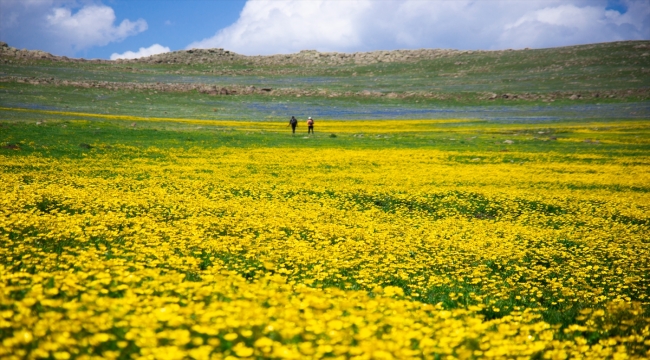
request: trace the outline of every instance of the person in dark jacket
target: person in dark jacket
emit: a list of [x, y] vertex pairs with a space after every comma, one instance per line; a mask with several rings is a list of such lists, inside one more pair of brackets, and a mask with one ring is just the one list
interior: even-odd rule
[[295, 130], [298, 123], [298, 120], [293, 116], [292, 116], [289, 122], [289, 127], [290, 125], [292, 129], [292, 133], [295, 134]]
[[309, 117], [307, 123], [308, 129], [308, 133], [314, 134], [314, 129], [313, 131], [314, 125], [314, 119], [313, 121], [312, 117]]

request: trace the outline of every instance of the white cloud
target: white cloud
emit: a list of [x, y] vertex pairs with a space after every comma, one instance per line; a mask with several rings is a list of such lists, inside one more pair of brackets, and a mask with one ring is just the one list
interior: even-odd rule
[[607, 8], [608, 2], [604, 0], [471, 1], [467, 0], [450, 1], [392, 0], [381, 1], [365, 0], [334, 1], [327, 0], [248, 0], [237, 22], [208, 38], [191, 43], [187, 48], [202, 48], [219, 47], [250, 55], [296, 52], [305, 49], [316, 49], [322, 51], [362, 51], [382, 49], [421, 48], [492, 49], [557, 46], [628, 39], [650, 39], [650, 2], [638, 0], [622, 0], [629, 10], [623, 14]]
[[79, 51], [95, 46], [103, 46], [113, 42], [117, 42], [146, 30], [148, 26], [145, 20], [141, 19], [134, 21], [126, 19], [117, 24], [114, 10], [110, 7], [97, 2], [66, 0], [29, 0], [25, 1], [7, 0], [0, 0], [0, 29], [4, 40], [11, 44], [18, 44], [22, 47], [41, 49], [63, 55], [73, 55]]
[[237, 22], [231, 26], [222, 30], [213, 37], [192, 44], [187, 48], [198, 47], [223, 47], [246, 53], [271, 53], [295, 51], [300, 49], [323, 48], [355, 47], [362, 46], [360, 23], [354, 20], [363, 17], [364, 13], [372, 9], [373, 5], [369, 0], [360, 1], [251, 1], [247, 2]]
[[[604, 6], [590, 6], [562, 5], [534, 10], [522, 16], [512, 23], [505, 25], [505, 31], [500, 35], [498, 45], [516, 48], [524, 47], [531, 42], [536, 47], [543, 47], [624, 40], [650, 39], [650, 24], [647, 20], [650, 16], [650, 4], [643, 4], [639, 2], [631, 2], [628, 11], [624, 14], [611, 10], [606, 10]], [[640, 18], [632, 12], [637, 12], [645, 15]]]
[[147, 48], [140, 47], [137, 52], [127, 51], [121, 54], [113, 53], [110, 57], [111, 60], [124, 59], [134, 59], [153, 55], [168, 52], [170, 52], [170, 48], [157, 44], [155, 44]]
[[142, 19], [132, 22], [127, 19], [123, 20], [117, 27], [114, 24], [116, 17], [112, 8], [105, 6], [89, 5], [82, 8], [74, 14], [69, 8], [54, 8], [50, 14], [46, 16], [47, 24], [47, 28], [60, 39], [64, 39], [71, 43], [75, 49], [83, 49], [92, 46], [102, 46], [112, 42], [118, 42], [129, 36], [134, 35], [147, 29], [147, 23]]

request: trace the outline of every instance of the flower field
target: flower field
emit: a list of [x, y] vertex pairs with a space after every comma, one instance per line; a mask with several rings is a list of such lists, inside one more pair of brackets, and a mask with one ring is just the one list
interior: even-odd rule
[[0, 130], [0, 352], [2, 359], [70, 358], [179, 359], [289, 358], [394, 359], [428, 358], [641, 359], [650, 357], [650, 126], [649, 122], [515, 125], [412, 121], [402, 122], [317, 123], [315, 138], [291, 137], [283, 124], [215, 124], [152, 123], [149, 128], [130, 128], [120, 120], [102, 122], [96, 119], [64, 121], [55, 113], [46, 124], [4, 121]]

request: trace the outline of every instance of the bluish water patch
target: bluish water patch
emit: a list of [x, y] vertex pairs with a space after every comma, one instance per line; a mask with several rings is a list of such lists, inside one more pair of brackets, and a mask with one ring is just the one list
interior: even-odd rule
[[244, 111], [259, 116], [274, 115], [299, 116], [303, 117], [312, 116], [323, 118], [344, 120], [349, 119], [399, 119], [462, 118], [512, 122], [528, 121], [539, 122], [564, 119], [609, 118], [650, 118], [650, 102], [614, 104], [581, 104], [562, 106], [485, 106], [432, 108], [397, 105], [366, 104], [353, 106], [330, 105], [319, 103], [252, 103], [243, 104]]
[[60, 107], [44, 105], [39, 104], [27, 103], [8, 103], [2, 105], [7, 107], [14, 108], [20, 108], [34, 110], [51, 110], [49, 111], [61, 110], [61, 108]]

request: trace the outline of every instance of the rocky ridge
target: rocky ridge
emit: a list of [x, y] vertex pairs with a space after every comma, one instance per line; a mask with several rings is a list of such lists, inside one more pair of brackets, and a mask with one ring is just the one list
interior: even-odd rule
[[305, 50], [292, 54], [283, 54], [264, 56], [245, 56], [219, 48], [217, 49], [196, 49], [170, 52], [132, 60], [115, 60], [119, 63], [147, 63], [184, 64], [188, 65], [193, 63], [206, 64], [239, 61], [251, 65], [265, 66], [284, 65], [308, 66], [325, 65], [331, 66], [348, 64], [363, 65], [379, 63], [390, 63], [397, 62], [404, 63], [452, 56], [462, 54], [470, 54], [474, 51], [467, 51], [436, 49], [406, 50], [380, 51], [347, 53], [329, 52], [319, 52], [315, 50]]
[[[58, 56], [39, 50], [18, 49], [10, 46], [5, 42], [0, 42], [0, 57], [4, 58], [0, 62], [11, 63], [13, 58], [19, 60], [42, 59], [65, 62], [75, 62], [131, 64], [143, 63], [148, 64], [182, 64], [187, 65], [237, 63], [260, 66], [288, 65], [305, 66], [366, 65], [380, 63], [405, 63], [452, 57], [462, 55], [486, 53], [497, 54], [509, 52], [519, 52], [532, 51], [528, 48], [520, 50], [463, 50], [441, 49], [397, 50], [347, 53], [331, 52], [319, 52], [315, 50], [303, 50], [298, 53], [290, 54], [280, 54], [264, 56], [247, 56], [219, 48], [182, 50], [153, 55], [136, 59], [122, 59], [114, 60], [71, 58], [64, 56]], [[615, 43], [581, 45], [564, 47], [562, 51], [572, 51], [610, 45]], [[650, 47], [650, 42], [640, 42], [635, 48], [642, 52]], [[644, 52], [641, 57], [650, 56], [649, 52]], [[457, 62], [456, 65], [463, 65], [463, 62]]]
[[11, 63], [11, 58], [18, 60], [30, 60], [41, 59], [54, 61], [71, 62], [84, 62], [103, 63], [107, 63], [111, 61], [98, 59], [92, 60], [69, 58], [65, 56], [58, 56], [39, 50], [18, 49], [10, 46], [5, 42], [0, 42], [0, 57], [10, 58], [8, 59], [4, 59], [3, 63]]
[[483, 52], [484, 51], [468, 51], [441, 49], [398, 50], [347, 53], [329, 52], [319, 52], [315, 50], [305, 50], [292, 54], [281, 54], [265, 56], [248, 56], [239, 54], [219, 48], [215, 49], [194, 49], [169, 52], [136, 59], [103, 60], [99, 59], [90, 60], [69, 58], [65, 56], [56, 56], [40, 50], [34, 50], [18, 49], [10, 46], [4, 42], [0, 42], [0, 56], [21, 60], [36, 59], [43, 59], [55, 61], [72, 62], [114, 63], [122, 64], [137, 63], [160, 64], [212, 64], [234, 62], [244, 63], [248, 65], [266, 66], [281, 65], [312, 66], [325, 65], [341, 65], [348, 64], [363, 65], [379, 63], [410, 62]]

